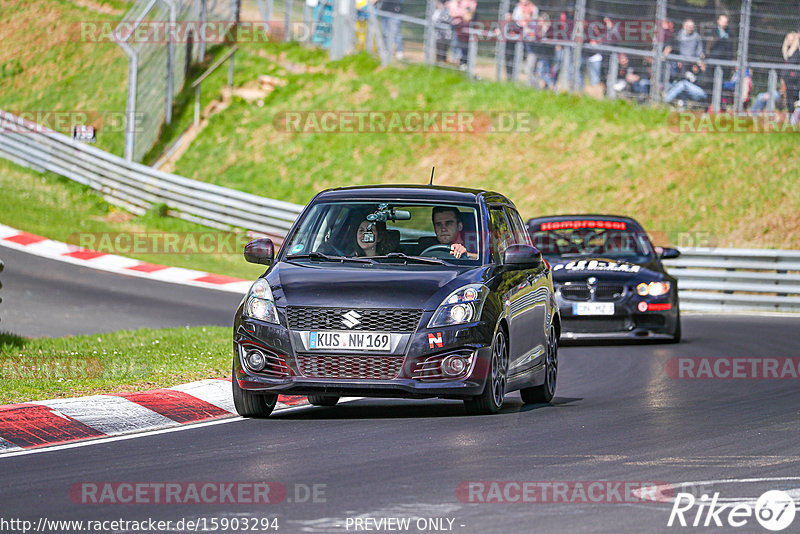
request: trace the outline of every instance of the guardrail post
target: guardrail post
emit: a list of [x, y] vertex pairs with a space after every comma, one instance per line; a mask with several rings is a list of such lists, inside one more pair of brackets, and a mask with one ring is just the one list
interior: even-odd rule
[[739, 82], [735, 91], [734, 100], [734, 110], [739, 113], [743, 108], [742, 94], [744, 92], [740, 89], [743, 85], [747, 68], [747, 61], [749, 46], [750, 17], [752, 0], [742, 0], [740, 21], [739, 28], [739, 38], [737, 56], [737, 66], [739, 74], [738, 78]]
[[432, 20], [435, 7], [436, 0], [427, 0], [426, 9], [423, 44], [424, 48], [424, 60], [425, 64], [432, 65], [436, 63], [435, 52], [435, 35], [436, 29]]
[[582, 49], [584, 34], [584, 25], [586, 4], [586, 0], [577, 0], [575, 7], [575, 18], [572, 37], [573, 41], [572, 68], [572, 80], [571, 89], [576, 92], [582, 88], [582, 73], [581, 71]]
[[712, 105], [711, 103], [712, 112], [719, 113], [721, 108], [721, 96], [723, 81], [723, 70], [720, 66], [716, 66], [714, 70], [714, 78], [712, 96]]
[[614, 52], [610, 57], [607, 80], [607, 98], [611, 99], [615, 99], [617, 95], [616, 92], [616, 84], [618, 80], [619, 60], [618, 53]]
[[[768, 77], [768, 96], [766, 112], [773, 113], [775, 110], [775, 102], [774, 95], [777, 90], [777, 74], [775, 69], [770, 69]], [[790, 98], [789, 104], [791, 105], [792, 102]]]
[[650, 103], [661, 102], [661, 91], [667, 87], [660, 84], [662, 79], [661, 75], [663, 59], [664, 32], [662, 26], [662, 22], [666, 20], [667, 12], [667, 0], [657, 0], [656, 13], [656, 21], [657, 29], [654, 36], [652, 55], [653, 53], [653, 61], [651, 69], [651, 74]]

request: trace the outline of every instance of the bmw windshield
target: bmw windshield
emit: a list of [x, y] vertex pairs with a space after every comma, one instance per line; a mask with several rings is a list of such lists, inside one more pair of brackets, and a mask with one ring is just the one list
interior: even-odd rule
[[478, 265], [480, 261], [481, 222], [477, 205], [424, 202], [339, 201], [318, 203], [309, 209], [283, 248], [282, 260], [299, 261], [303, 260], [374, 264], [381, 263]]
[[591, 256], [600, 257], [640, 264], [646, 263], [654, 258], [654, 252], [652, 246], [646, 234], [641, 231], [625, 229], [591, 228], [560, 228], [536, 231], [531, 237], [534, 243], [544, 256], [567, 258], [578, 258], [584, 256]]

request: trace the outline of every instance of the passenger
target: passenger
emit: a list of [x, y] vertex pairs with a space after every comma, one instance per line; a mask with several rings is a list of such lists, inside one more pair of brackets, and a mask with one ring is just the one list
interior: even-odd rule
[[[356, 243], [352, 255], [366, 257], [386, 255], [390, 251], [386, 250], [385, 239], [387, 231], [385, 222], [374, 222], [371, 231], [367, 230], [370, 223], [370, 221], [365, 220], [360, 223], [356, 233], [355, 239]], [[373, 237], [370, 239], [365, 239], [365, 235], [369, 235], [370, 231]]]
[[472, 252], [468, 252], [464, 242], [462, 217], [460, 212], [457, 208], [445, 206], [436, 206], [432, 212], [432, 220], [437, 239], [440, 244], [450, 246], [450, 254], [456, 258], [461, 258], [464, 254], [469, 259], [477, 259], [479, 254]]

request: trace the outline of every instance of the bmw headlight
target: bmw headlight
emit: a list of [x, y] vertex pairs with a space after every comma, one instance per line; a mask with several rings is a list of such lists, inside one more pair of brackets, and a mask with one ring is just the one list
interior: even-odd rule
[[244, 309], [244, 314], [249, 317], [274, 324], [279, 324], [278, 316], [271, 289], [268, 283], [264, 278], [259, 278], [252, 286], [246, 298]]
[[439, 306], [426, 327], [431, 328], [467, 323], [475, 321], [479, 318], [483, 304], [488, 294], [488, 289], [481, 284], [469, 284], [458, 289], [445, 298]]
[[661, 296], [667, 294], [670, 290], [670, 282], [656, 282], [644, 283], [644, 282], [637, 285], [636, 289], [638, 294], [641, 296]]

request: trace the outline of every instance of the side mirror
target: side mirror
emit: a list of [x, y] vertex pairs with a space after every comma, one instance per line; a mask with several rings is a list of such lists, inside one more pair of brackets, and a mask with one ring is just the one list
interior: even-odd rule
[[504, 256], [504, 265], [511, 268], [522, 269], [530, 269], [539, 267], [542, 263], [542, 257], [541, 253], [536, 247], [525, 244], [510, 245], [505, 251]]
[[674, 248], [663, 247], [660, 256], [663, 259], [672, 259], [680, 257], [680, 251]]
[[251, 263], [270, 265], [274, 259], [274, 245], [270, 238], [260, 238], [251, 241], [245, 245], [244, 252], [245, 260]]

